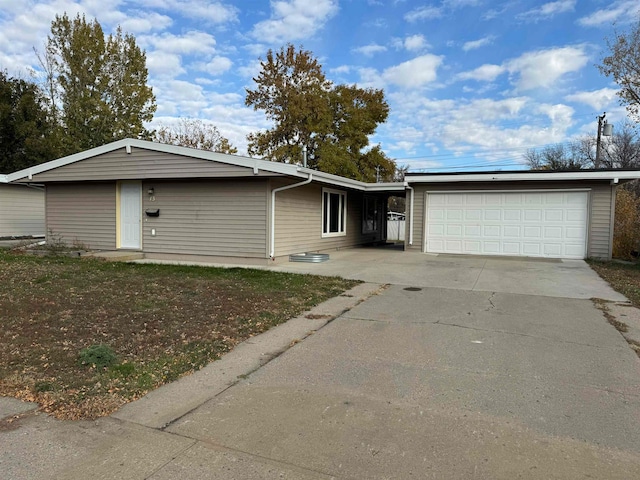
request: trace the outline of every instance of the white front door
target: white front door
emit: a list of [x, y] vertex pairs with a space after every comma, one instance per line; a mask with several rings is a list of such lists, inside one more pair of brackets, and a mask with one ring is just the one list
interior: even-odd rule
[[120, 182], [120, 248], [124, 248], [141, 249], [141, 244], [142, 198], [142, 193], [141, 182]]
[[542, 192], [466, 192], [429, 193], [427, 198], [426, 221], [426, 252], [486, 255], [509, 255], [583, 259], [586, 255], [588, 212], [588, 191], [556, 191], [550, 190]]

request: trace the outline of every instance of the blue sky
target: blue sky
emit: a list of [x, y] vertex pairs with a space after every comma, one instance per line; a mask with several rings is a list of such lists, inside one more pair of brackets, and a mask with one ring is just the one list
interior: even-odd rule
[[509, 169], [522, 168], [522, 154], [529, 148], [562, 142], [596, 130], [596, 116], [606, 110], [609, 121], [619, 124], [626, 116], [616, 97], [617, 86], [601, 75], [595, 66], [605, 54], [605, 38], [613, 34], [613, 26], [624, 31], [640, 15], [638, 0], [575, 0], [541, 1], [447, 0], [430, 2], [409, 0], [255, 0], [233, 1], [180, 0], [0, 0], [0, 67], [13, 75], [38, 75], [39, 66], [32, 47], [42, 50], [55, 14], [79, 12], [98, 19], [107, 34], [120, 25], [146, 50], [151, 84], [157, 97], [158, 108], [154, 123], [170, 124], [180, 117], [199, 118], [214, 124], [245, 154], [247, 133], [270, 126], [262, 114], [244, 106], [245, 88], [253, 86], [252, 78], [259, 72], [259, 58], [289, 42], [312, 51], [321, 60], [328, 78], [336, 82], [384, 89], [391, 109], [388, 120], [372, 138], [389, 156], [412, 169], [445, 170]]

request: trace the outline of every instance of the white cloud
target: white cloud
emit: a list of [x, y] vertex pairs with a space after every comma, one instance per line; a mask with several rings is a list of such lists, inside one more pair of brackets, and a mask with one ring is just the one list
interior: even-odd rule
[[564, 125], [567, 129], [573, 122], [574, 109], [569, 106], [562, 104], [542, 104], [537, 107], [539, 112], [547, 116], [553, 125]]
[[215, 56], [207, 63], [201, 67], [202, 70], [207, 72], [214, 76], [223, 74], [230, 69], [233, 63], [229, 58], [222, 56]]
[[405, 38], [403, 44], [404, 48], [410, 51], [416, 51], [424, 49], [429, 47], [429, 46], [424, 36], [420, 34], [409, 36]]
[[335, 68], [330, 69], [331, 74], [332, 73], [341, 74], [346, 74], [350, 72], [351, 71], [351, 67], [347, 65], [342, 65]]
[[437, 76], [437, 70], [443, 61], [443, 57], [430, 54], [426, 54], [392, 67], [388, 68], [384, 71], [382, 76], [388, 82], [406, 88], [413, 88], [423, 86], [436, 80]]
[[588, 58], [584, 51], [584, 47], [560, 47], [546, 50], [528, 52], [515, 59], [508, 61], [505, 65], [511, 74], [518, 76], [517, 88], [521, 90], [528, 90], [543, 87], [551, 87], [559, 78], [568, 73], [578, 71], [587, 64]]
[[360, 87], [367, 88], [384, 88], [385, 86], [383, 79], [381, 77], [380, 73], [377, 69], [370, 67], [362, 67], [357, 70], [360, 79], [358, 83]]
[[147, 66], [151, 76], [174, 78], [185, 73], [185, 69], [182, 66], [182, 61], [181, 56], [177, 54], [158, 51], [147, 52]]
[[456, 79], [461, 80], [473, 80], [489, 82], [493, 81], [500, 75], [506, 71], [505, 67], [499, 65], [489, 64], [485, 64], [475, 69], [470, 71], [459, 73], [461, 74], [456, 75]]
[[238, 9], [231, 5], [216, 1], [186, 0], [173, 0], [170, 2], [155, 2], [153, 6], [164, 10], [177, 12], [185, 17], [216, 24], [223, 24], [237, 21], [237, 17]]
[[147, 14], [142, 13], [137, 16], [128, 16], [119, 21], [119, 24], [125, 32], [136, 34], [157, 30], [162, 30], [170, 26], [174, 22], [170, 17], [154, 12], [145, 13]]
[[565, 100], [573, 102], [582, 103], [590, 106], [598, 111], [608, 107], [616, 100], [617, 89], [605, 88], [607, 87], [598, 90], [578, 92], [570, 95], [565, 96]]
[[[462, 156], [480, 165], [488, 161], [502, 160], [511, 164], [518, 162], [526, 149], [535, 146], [564, 141], [572, 121], [573, 109], [563, 104], [540, 105], [525, 96], [511, 97], [498, 100], [487, 98], [471, 100], [432, 99], [425, 97], [423, 92], [390, 92], [389, 97], [392, 113], [386, 128], [394, 132], [414, 128], [412, 136], [402, 139], [434, 152], [438, 145], [449, 153], [438, 159], [444, 166]], [[408, 160], [412, 167], [415, 161]]]
[[466, 52], [472, 50], [476, 49], [492, 44], [495, 38], [492, 34], [484, 37], [477, 40], [467, 42], [463, 44], [462, 50]]
[[352, 49], [352, 52], [361, 54], [367, 57], [370, 57], [378, 53], [384, 52], [388, 49], [384, 46], [373, 43], [368, 45], [363, 46]]
[[407, 13], [404, 17], [406, 21], [411, 22], [416, 22], [422, 20], [426, 20], [440, 18], [443, 16], [443, 11], [441, 7], [429, 6], [424, 6], [413, 10]]
[[558, 14], [573, 11], [577, 0], [559, 0], [552, 2], [546, 3], [539, 7], [529, 10], [518, 15], [516, 18], [529, 21], [537, 22], [537, 21], [550, 18]]
[[640, 7], [637, 0], [620, 0], [607, 5], [604, 9], [598, 10], [589, 15], [583, 17], [578, 20], [578, 24], [585, 26], [596, 26], [609, 25], [617, 21], [627, 22], [631, 21], [637, 17], [640, 11]]
[[188, 55], [199, 54], [212, 54], [215, 50], [216, 41], [214, 37], [207, 33], [199, 31], [189, 31], [181, 35], [175, 35], [167, 32], [159, 35], [150, 35], [137, 37], [140, 45], [151, 46], [158, 51]]
[[271, 18], [254, 25], [252, 36], [262, 42], [269, 43], [282, 43], [310, 37], [323, 27], [327, 21], [337, 13], [338, 9], [337, 0], [271, 0]]

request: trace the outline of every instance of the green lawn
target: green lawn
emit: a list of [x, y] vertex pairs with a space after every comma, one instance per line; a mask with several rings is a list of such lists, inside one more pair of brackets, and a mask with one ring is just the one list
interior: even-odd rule
[[111, 413], [123, 404], [140, 397], [150, 390], [196, 370], [219, 357], [245, 339], [269, 329], [327, 299], [340, 294], [358, 283], [344, 279], [270, 272], [252, 269], [229, 269], [116, 263], [97, 260], [23, 255], [0, 251], [0, 394], [38, 402], [42, 409], [61, 418], [94, 418]]

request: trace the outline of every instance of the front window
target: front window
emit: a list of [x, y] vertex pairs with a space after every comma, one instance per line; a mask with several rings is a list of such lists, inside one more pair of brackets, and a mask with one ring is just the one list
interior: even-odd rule
[[337, 190], [323, 189], [322, 215], [323, 223], [322, 237], [342, 236], [346, 235], [346, 215], [347, 211], [346, 200], [346, 192]]

